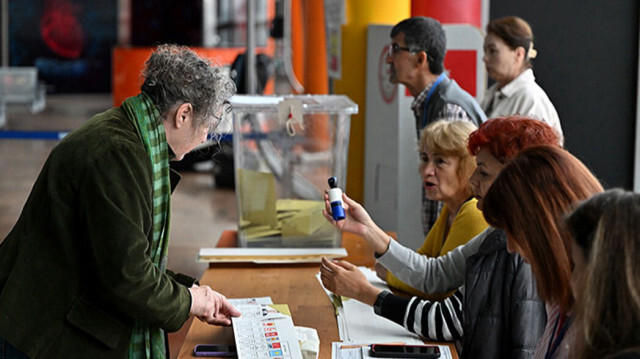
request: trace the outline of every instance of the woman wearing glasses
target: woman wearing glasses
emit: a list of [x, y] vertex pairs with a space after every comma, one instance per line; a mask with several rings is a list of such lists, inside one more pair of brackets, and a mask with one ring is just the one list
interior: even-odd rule
[[484, 55], [483, 59], [488, 75], [495, 83], [487, 91], [481, 105], [488, 118], [507, 116], [517, 114], [530, 116], [545, 122], [555, 129], [562, 138], [563, 134], [558, 115], [555, 108], [544, 91], [535, 81], [531, 60], [536, 57], [537, 53], [533, 45], [533, 35], [530, 25], [524, 20], [515, 16], [510, 16], [491, 21], [486, 28], [487, 33], [484, 44]]

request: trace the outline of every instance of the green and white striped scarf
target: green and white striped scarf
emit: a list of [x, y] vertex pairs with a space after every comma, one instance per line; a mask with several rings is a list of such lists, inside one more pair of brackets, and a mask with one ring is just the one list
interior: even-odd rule
[[[154, 265], [164, 272], [166, 268], [169, 239], [170, 209], [170, 193], [169, 159], [168, 148], [164, 127], [161, 123], [160, 115], [155, 105], [146, 94], [142, 93], [137, 96], [126, 99], [122, 104], [122, 108], [135, 126], [142, 140], [151, 160], [153, 175], [153, 238], [150, 248], [149, 256]], [[129, 348], [129, 358], [134, 359], [144, 358], [149, 359], [166, 358], [164, 331], [160, 328], [152, 327], [147, 323], [137, 320], [135, 324]]]

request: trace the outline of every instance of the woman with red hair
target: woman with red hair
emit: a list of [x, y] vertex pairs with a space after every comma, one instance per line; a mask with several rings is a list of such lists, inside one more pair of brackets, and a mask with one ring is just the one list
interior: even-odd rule
[[568, 358], [570, 353], [573, 334], [570, 324], [574, 298], [571, 288], [571, 277], [572, 265], [571, 256], [572, 236], [564, 222], [564, 218], [575, 204], [603, 191], [601, 184], [582, 162], [565, 150], [551, 146], [538, 146], [523, 151], [506, 165], [494, 181], [483, 201], [483, 209], [485, 217], [492, 226], [503, 229], [507, 234], [507, 247], [511, 253], [517, 252], [530, 264], [536, 279], [538, 291], [542, 299], [546, 302], [548, 318], [544, 334], [536, 350], [534, 358]]
[[[544, 303], [538, 297], [530, 266], [518, 255], [507, 252], [505, 232], [491, 227], [474, 239], [473, 247], [459, 251], [458, 257], [466, 258], [466, 273], [457, 285], [466, 284], [443, 302], [403, 298], [373, 287], [355, 267], [346, 262], [322, 260], [321, 278], [325, 286], [335, 293], [351, 297], [374, 306], [375, 312], [429, 339], [442, 340], [462, 339], [462, 358], [528, 358], [532, 356], [545, 324], [546, 316]], [[543, 144], [558, 145], [559, 139], [557, 133], [549, 126], [539, 121], [520, 117], [490, 119], [469, 136], [468, 148], [470, 153], [476, 156], [477, 167], [470, 180], [479, 210], [483, 207], [482, 201], [487, 190], [502, 168], [520, 149]], [[445, 267], [454, 262], [452, 254], [444, 258], [427, 258], [413, 254], [393, 240], [387, 244], [388, 249], [378, 258], [380, 262], [404, 281], [422, 290], [428, 289], [432, 278], [443, 277], [459, 277], [451, 273]], [[346, 211], [354, 211], [356, 217], [361, 210], [360, 206], [345, 196]], [[453, 268], [453, 272], [459, 272], [461, 268]]]
[[[492, 119], [484, 123], [475, 131], [471, 133], [468, 139], [468, 151], [476, 157], [477, 167], [470, 180], [474, 196], [478, 199], [477, 205], [482, 211], [483, 199], [492, 182], [509, 160], [525, 148], [542, 145], [558, 145], [560, 139], [557, 133], [548, 125], [537, 120], [520, 116], [512, 116]], [[378, 264], [392, 270], [397, 270], [397, 277], [401, 280], [415, 288], [427, 293], [444, 293], [457, 288], [463, 284], [467, 258], [477, 253], [480, 246], [494, 228], [490, 227], [464, 245], [457, 247], [445, 255], [437, 257], [428, 257], [420, 255], [394, 241], [380, 244], [388, 250], [378, 257]], [[371, 243], [374, 247], [379, 243]]]

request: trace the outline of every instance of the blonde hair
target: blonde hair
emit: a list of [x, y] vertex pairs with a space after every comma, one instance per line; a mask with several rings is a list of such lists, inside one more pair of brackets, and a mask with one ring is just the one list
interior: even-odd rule
[[467, 141], [471, 133], [476, 130], [476, 126], [472, 123], [467, 121], [450, 121], [440, 120], [427, 125], [421, 132], [419, 143], [419, 152], [424, 151], [428, 148], [434, 152], [449, 156], [456, 156], [461, 160], [457, 172], [457, 174], [462, 181], [467, 182], [476, 168], [475, 157], [470, 154], [467, 149]]

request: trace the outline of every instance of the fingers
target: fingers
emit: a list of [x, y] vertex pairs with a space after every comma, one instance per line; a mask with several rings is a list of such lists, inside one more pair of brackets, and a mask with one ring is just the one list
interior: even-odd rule
[[340, 267], [333, 264], [331, 260], [323, 256], [322, 260], [322, 264], [320, 268], [320, 277], [324, 287], [332, 292], [336, 291], [335, 277], [336, 273], [335, 273]]
[[229, 303], [226, 297], [218, 293], [220, 301], [219, 306], [219, 311], [209, 318], [206, 319], [208, 324], [216, 325], [227, 326], [231, 325], [231, 317], [238, 317], [242, 314], [234, 307]]
[[241, 312], [231, 305], [226, 298], [225, 296], [224, 298], [224, 302], [222, 303], [221, 310], [220, 312], [226, 315], [233, 317], [237, 317], [241, 316]]
[[333, 224], [335, 224], [336, 223], [332, 216], [329, 214], [329, 210], [328, 209], [324, 209], [323, 211], [322, 209], [322, 213], [325, 218], [328, 221]]
[[230, 326], [232, 322], [231, 323], [231, 319], [225, 316], [221, 316], [217, 317], [214, 317], [207, 321], [208, 324], [220, 326]]
[[359, 205], [359, 203], [358, 203], [347, 196], [346, 193], [343, 193], [343, 202], [349, 206], [349, 207]]
[[322, 266], [332, 272], [334, 272], [340, 268], [336, 263], [336, 262], [326, 257], [322, 257]]
[[349, 262], [341, 260], [335, 260], [331, 263], [338, 267], [340, 267], [349, 271], [351, 271], [355, 269], [357, 269], [356, 266]]
[[215, 291], [206, 285], [189, 288], [193, 294], [194, 302], [191, 314], [195, 315], [200, 320], [207, 323], [217, 325], [230, 325], [231, 321], [230, 318], [240, 316], [240, 312], [230, 304], [225, 296]]

